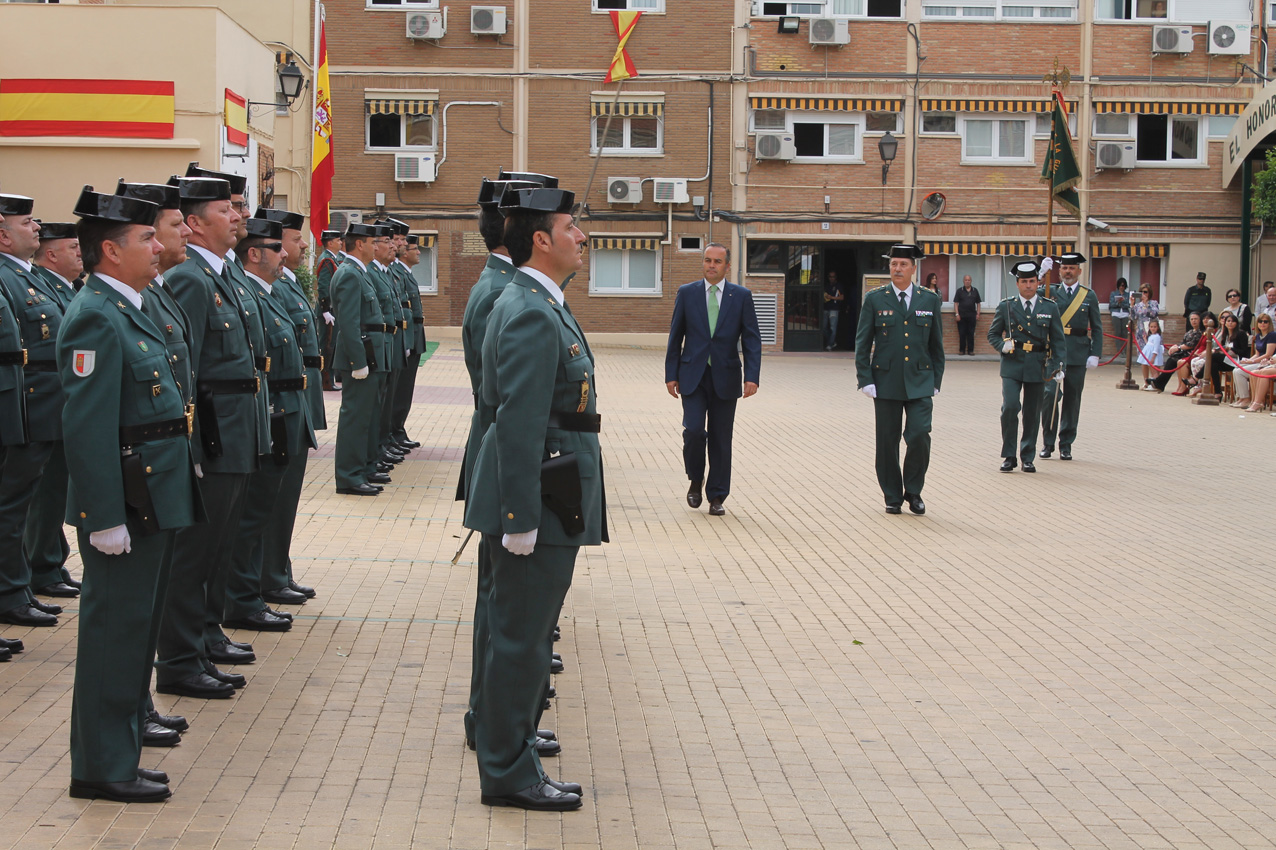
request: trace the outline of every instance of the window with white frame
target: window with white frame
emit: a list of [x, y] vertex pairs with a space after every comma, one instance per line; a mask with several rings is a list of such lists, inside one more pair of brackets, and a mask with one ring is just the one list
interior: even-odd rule
[[616, 101], [611, 97], [596, 99], [591, 103], [591, 152], [614, 155], [657, 155], [663, 153], [663, 99], [657, 95], [642, 100]]
[[754, 132], [759, 130], [784, 131], [788, 129], [786, 114], [784, 110], [770, 109], [753, 109], [750, 116], [751, 122], [750, 132]]
[[1250, 0], [1095, 0], [1095, 20], [1139, 20], [1151, 23], [1169, 21], [1180, 23], [1206, 24], [1210, 21], [1249, 21], [1253, 18]]
[[411, 270], [421, 294], [437, 294], [438, 290], [436, 267], [436, 235], [420, 235], [420, 261]]
[[1071, 21], [1077, 19], [1077, 0], [922, 0], [923, 18], [974, 21], [1022, 21], [1031, 20], [1056, 21]]
[[365, 0], [366, 8], [371, 9], [439, 9], [439, 0]]
[[1210, 139], [1224, 139], [1228, 137], [1239, 116], [1235, 115], [1212, 115], [1207, 117], [1207, 134]]
[[637, 11], [662, 14], [665, 10], [665, 0], [592, 0], [592, 11], [598, 13], [605, 13], [613, 10], [624, 11]]
[[367, 91], [365, 95], [365, 149], [370, 150], [436, 150], [436, 119], [437, 93], [425, 94], [401, 91]]
[[[1051, 135], [1053, 124], [1053, 112], [1036, 113], [1034, 134], [1035, 136], [1045, 138]], [[1074, 111], [1068, 112], [1068, 126], [1070, 134], [1075, 138], [1077, 131], [1077, 117]]]
[[796, 149], [796, 161], [815, 160], [830, 162], [862, 162], [861, 141], [864, 123], [863, 113], [813, 112], [789, 112], [788, 118]]
[[946, 135], [957, 133], [957, 117], [955, 112], [924, 112], [922, 116], [921, 132], [925, 134]]
[[825, 5], [823, 0], [816, 2], [753, 2], [753, 17], [814, 16], [820, 16], [825, 14]]
[[1120, 113], [1097, 113], [1092, 128], [1092, 135], [1099, 137], [1119, 137], [1128, 138], [1132, 136], [1130, 125], [1131, 115]]
[[896, 134], [901, 133], [902, 113], [896, 112], [865, 112], [865, 133], [869, 134], [890, 132]]
[[1202, 163], [1202, 135], [1199, 115], [1163, 115], [1149, 114], [1135, 116], [1136, 159], [1140, 165], [1193, 165]]
[[962, 140], [962, 163], [967, 164], [1032, 164], [1033, 154], [1028, 135], [1029, 120], [1035, 121], [1035, 116], [1010, 118], [999, 118], [960, 116], [958, 125]]
[[589, 292], [597, 294], [656, 295], [661, 294], [661, 259], [659, 239], [647, 237], [592, 237], [591, 242]]
[[753, 2], [753, 17], [782, 17], [787, 16], [810, 17], [876, 18], [903, 18], [904, 0], [822, 0], [822, 2], [764, 2]]

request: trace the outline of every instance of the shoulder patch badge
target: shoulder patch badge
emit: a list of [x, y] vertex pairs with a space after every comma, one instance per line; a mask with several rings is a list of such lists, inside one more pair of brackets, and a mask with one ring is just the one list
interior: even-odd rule
[[77, 376], [84, 377], [91, 375], [95, 368], [96, 350], [73, 350], [73, 371]]
[[138, 341], [137, 344], [140, 349], [144, 352], [149, 351], [148, 347], [145, 341]]

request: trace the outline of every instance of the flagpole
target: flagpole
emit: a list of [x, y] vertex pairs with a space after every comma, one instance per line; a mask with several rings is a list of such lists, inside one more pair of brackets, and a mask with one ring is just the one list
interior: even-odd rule
[[[315, 142], [315, 120], [317, 108], [318, 89], [317, 80], [318, 73], [320, 32], [323, 12], [321, 0], [315, 0], [313, 16], [313, 42], [311, 58], [312, 72], [311, 95], [312, 105], [310, 113], [309, 132], [310, 143], [308, 160], [311, 164], [308, 173], [309, 177], [306, 188], [306, 195], [308, 212], [314, 213], [310, 203], [314, 177], [313, 169]], [[307, 259], [308, 266], [311, 271], [316, 269], [315, 259], [323, 249], [322, 245], [313, 246]], [[324, 222], [320, 232], [327, 227], [327, 222]], [[315, 230], [311, 221], [312, 232]]]

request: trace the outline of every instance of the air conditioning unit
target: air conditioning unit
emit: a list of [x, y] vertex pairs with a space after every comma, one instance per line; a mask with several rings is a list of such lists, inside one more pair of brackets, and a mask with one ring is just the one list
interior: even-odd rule
[[440, 39], [445, 35], [446, 27], [443, 12], [411, 12], [406, 15], [406, 33], [408, 38], [416, 40], [425, 39]]
[[610, 177], [608, 181], [608, 198], [610, 203], [638, 204], [642, 202], [641, 180], [637, 178], [625, 177]]
[[1095, 163], [1098, 169], [1134, 169], [1136, 164], [1136, 148], [1134, 142], [1101, 142], [1097, 144]]
[[756, 137], [756, 157], [760, 160], [792, 160], [797, 156], [793, 134], [784, 132], [757, 132]]
[[436, 157], [432, 154], [395, 154], [395, 181], [400, 182], [434, 182], [436, 175]]
[[1210, 21], [1209, 26], [1209, 36], [1207, 46], [1208, 53], [1216, 55], [1248, 55], [1251, 50], [1251, 40], [1252, 22], [1220, 22]]
[[330, 210], [328, 229], [337, 231], [344, 232], [350, 224], [361, 224], [364, 216], [360, 210]]
[[688, 180], [684, 178], [653, 178], [653, 200], [657, 203], [667, 203], [672, 204], [689, 202], [688, 185]]
[[1157, 54], [1165, 53], [1174, 54], [1187, 54], [1193, 52], [1194, 44], [1191, 26], [1172, 26], [1160, 25], [1153, 27], [1152, 44], [1152, 53]]
[[480, 34], [502, 35], [507, 32], [506, 11], [504, 6], [473, 6], [471, 10], [471, 34]]
[[809, 40], [812, 45], [846, 45], [850, 42], [849, 24], [848, 20], [836, 18], [811, 18], [809, 25]]

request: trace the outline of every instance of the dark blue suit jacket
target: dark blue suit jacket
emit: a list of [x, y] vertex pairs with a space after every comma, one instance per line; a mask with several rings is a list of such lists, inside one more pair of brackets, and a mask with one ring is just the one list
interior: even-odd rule
[[[681, 286], [676, 297], [667, 349], [665, 381], [678, 381], [680, 393], [693, 393], [700, 383], [707, 365], [711, 368], [715, 392], [721, 398], [740, 398], [743, 394], [743, 382], [759, 383], [761, 348], [760, 332], [751, 292], [747, 288], [724, 281], [722, 299], [714, 334], [710, 339], [705, 281], [701, 279]], [[743, 380], [739, 351], [743, 348]]]

